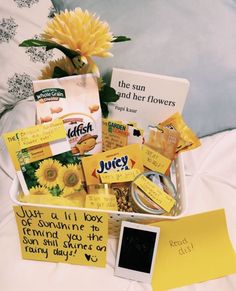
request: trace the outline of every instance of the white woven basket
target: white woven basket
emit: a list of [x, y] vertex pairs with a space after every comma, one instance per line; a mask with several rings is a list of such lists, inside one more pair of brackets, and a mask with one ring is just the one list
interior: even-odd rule
[[175, 160], [171, 169], [171, 179], [175, 186], [177, 191], [176, 204], [169, 215], [159, 215], [147, 214], [131, 212], [125, 212], [102, 210], [98, 210], [92, 209], [71, 207], [65, 206], [52, 205], [48, 205], [25, 203], [20, 202], [16, 199], [20, 190], [20, 185], [17, 177], [14, 179], [11, 187], [9, 193], [12, 200], [16, 205], [41, 206], [43, 207], [58, 208], [81, 210], [87, 210], [108, 213], [109, 217], [109, 235], [112, 237], [117, 237], [119, 234], [121, 221], [124, 220], [145, 224], [162, 220], [178, 219], [178, 218], [182, 217], [187, 207], [187, 203], [185, 186], [183, 161], [181, 155], [179, 155], [176, 160]]

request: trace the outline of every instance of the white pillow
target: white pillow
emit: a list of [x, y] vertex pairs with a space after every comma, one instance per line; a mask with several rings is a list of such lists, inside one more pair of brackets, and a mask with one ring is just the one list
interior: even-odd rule
[[45, 66], [47, 62], [53, 58], [54, 51], [47, 51], [43, 48], [27, 48], [19, 47], [19, 44], [23, 41], [30, 38], [36, 38], [41, 33], [47, 22], [52, 17], [54, 8], [50, 0], [14, 0], [12, 1], [0, 1], [0, 53], [1, 59], [0, 82], [0, 116], [7, 109], [11, 109], [19, 101], [26, 98], [32, 98], [33, 94], [32, 80], [35, 80], [40, 74], [40, 70]]

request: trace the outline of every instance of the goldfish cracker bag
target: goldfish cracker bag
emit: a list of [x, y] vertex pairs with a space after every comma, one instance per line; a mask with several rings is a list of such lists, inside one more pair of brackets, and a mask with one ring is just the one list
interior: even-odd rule
[[37, 122], [40, 123], [50, 122], [59, 118], [63, 120], [66, 129], [67, 135], [73, 154], [80, 156], [97, 153], [102, 151], [102, 116], [99, 98], [99, 95], [96, 78], [91, 74], [86, 74], [59, 78], [33, 81], [34, 95], [37, 108]]

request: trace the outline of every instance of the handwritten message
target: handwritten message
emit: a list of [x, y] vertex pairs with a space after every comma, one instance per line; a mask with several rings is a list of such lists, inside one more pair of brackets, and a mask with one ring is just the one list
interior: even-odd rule
[[101, 173], [100, 176], [100, 180], [101, 178], [102, 183], [118, 183], [132, 181], [136, 178], [136, 176], [140, 174], [140, 170], [138, 169], [129, 169], [131, 170], [127, 170], [116, 172]]
[[169, 240], [169, 245], [171, 249], [175, 250], [178, 254], [182, 256], [183, 255], [191, 254], [194, 249], [193, 244], [191, 241], [189, 241], [186, 237], [180, 240]]
[[14, 206], [14, 210], [18, 228], [20, 240], [22, 255], [24, 259], [69, 263], [101, 267], [105, 267], [106, 263], [106, 256], [108, 232], [108, 216], [104, 213], [90, 212], [67, 209], [48, 208], [44, 207], [20, 206]]
[[153, 171], [156, 171], [164, 174], [167, 170], [169, 167], [171, 163], [171, 160], [162, 155], [156, 151], [152, 149], [147, 146], [143, 145], [142, 150], [143, 160], [144, 166]]
[[162, 291], [209, 280], [221, 277], [236, 272], [236, 256], [229, 237], [226, 220], [225, 213], [223, 209], [187, 216], [171, 221], [162, 221], [154, 223], [155, 226], [160, 227], [161, 231], [152, 285], [154, 291]]
[[168, 212], [170, 211], [176, 202], [174, 198], [167, 194], [159, 187], [154, 183], [148, 179], [148, 178], [143, 175], [139, 176], [134, 182], [150, 199], [162, 208]]
[[86, 195], [85, 207], [87, 208], [98, 209], [111, 210], [118, 211], [118, 207], [116, 197], [115, 195], [105, 194], [88, 194], [90, 195]]
[[[37, 125], [30, 127], [25, 128], [10, 132], [4, 134], [3, 137], [15, 168], [18, 172], [21, 168], [21, 165], [27, 163], [31, 162], [51, 156], [52, 152], [48, 143], [58, 140], [63, 140], [63, 146], [66, 146], [66, 132], [62, 120], [58, 119], [49, 124]], [[69, 143], [68, 148], [69, 150]]]
[[31, 127], [26, 128], [19, 131], [19, 136], [20, 136], [19, 140], [20, 148], [23, 149], [28, 147], [35, 146], [39, 144], [51, 142], [59, 139], [63, 139], [66, 138], [66, 132], [62, 120], [58, 119], [48, 124], [38, 125]]

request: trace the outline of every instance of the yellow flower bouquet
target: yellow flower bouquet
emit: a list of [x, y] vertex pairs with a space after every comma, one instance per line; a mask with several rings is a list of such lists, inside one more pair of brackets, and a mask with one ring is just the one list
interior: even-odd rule
[[100, 76], [99, 70], [92, 57], [98, 57], [105, 58], [113, 55], [109, 51], [115, 42], [121, 42], [130, 40], [131, 39], [124, 36], [115, 36], [110, 32], [110, 28], [107, 22], [102, 21], [94, 14], [89, 13], [86, 9], [84, 12], [81, 8], [77, 8], [71, 11], [65, 10], [64, 12], [56, 13], [54, 17], [47, 25], [41, 35], [41, 39], [29, 39], [24, 41], [19, 45], [22, 47], [46, 47], [46, 50], [57, 49], [61, 51], [65, 56], [54, 61], [50, 61], [47, 67], [43, 69], [39, 78], [40, 79], [58, 78], [73, 75], [92, 73], [98, 77], [98, 83], [102, 112], [104, 117], [107, 117], [108, 113], [108, 108], [107, 103], [117, 101], [119, 97], [116, 93], [114, 89], [105, 84]]

